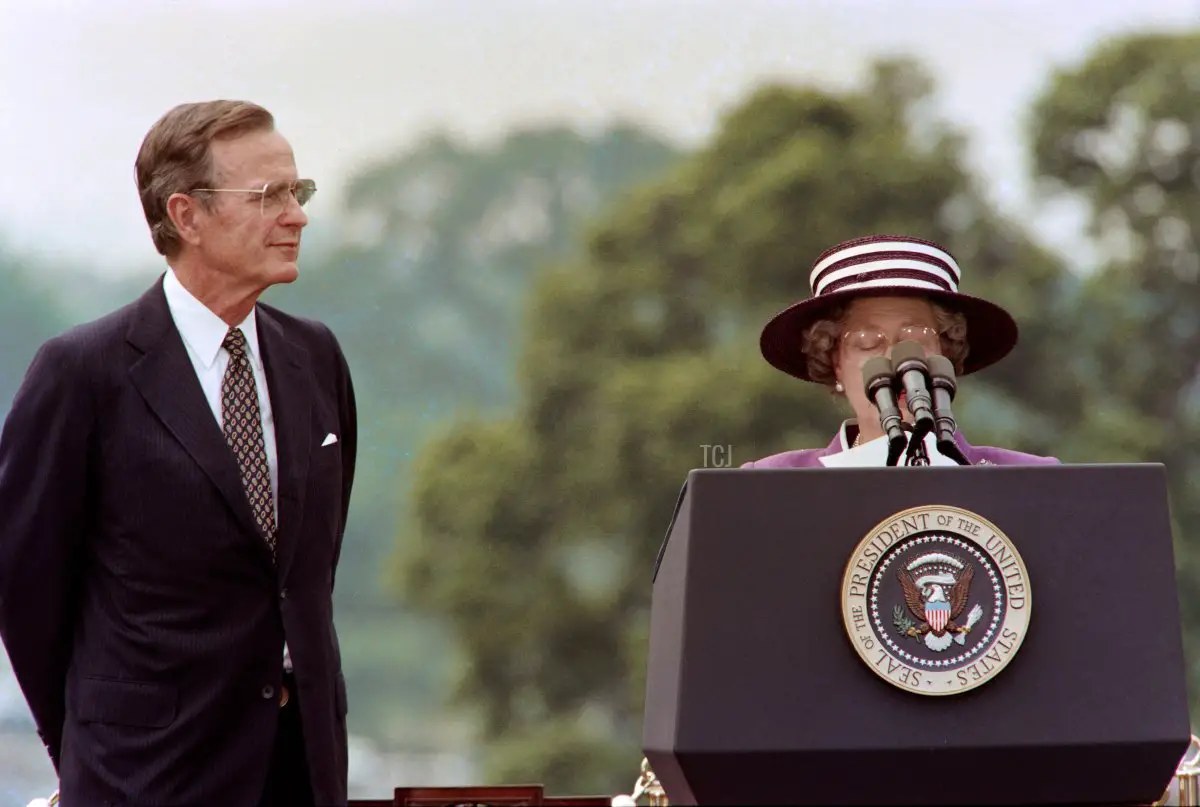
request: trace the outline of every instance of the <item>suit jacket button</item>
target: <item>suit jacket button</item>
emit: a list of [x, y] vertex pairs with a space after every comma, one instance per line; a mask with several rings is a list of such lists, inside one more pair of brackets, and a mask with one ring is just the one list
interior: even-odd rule
[[263, 699], [274, 699], [275, 691], [273, 687], [269, 685], [263, 687], [261, 694], [262, 694]]
[[288, 592], [287, 588], [283, 588], [280, 592], [280, 598], [283, 599], [287, 599], [288, 593]]

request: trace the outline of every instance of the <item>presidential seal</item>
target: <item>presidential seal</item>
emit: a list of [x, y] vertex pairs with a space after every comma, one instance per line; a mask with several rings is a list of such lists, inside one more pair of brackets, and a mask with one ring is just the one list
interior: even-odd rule
[[844, 573], [841, 591], [843, 619], [850, 640], [862, 660], [878, 675], [895, 686], [924, 695], [949, 695], [964, 692], [986, 683], [1006, 667], [1020, 647], [1029, 626], [1031, 599], [1027, 570], [1015, 546], [996, 526], [978, 515], [956, 507], [933, 505], [904, 510], [877, 525], [858, 543]]

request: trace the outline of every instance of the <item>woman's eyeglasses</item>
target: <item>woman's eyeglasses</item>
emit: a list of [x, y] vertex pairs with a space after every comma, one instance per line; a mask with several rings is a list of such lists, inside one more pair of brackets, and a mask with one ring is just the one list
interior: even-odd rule
[[868, 355], [882, 355], [899, 342], [912, 341], [921, 345], [927, 353], [941, 354], [941, 334], [937, 329], [926, 326], [904, 326], [892, 337], [882, 331], [874, 329], [862, 329], [847, 331], [841, 337], [843, 345], [861, 354]]

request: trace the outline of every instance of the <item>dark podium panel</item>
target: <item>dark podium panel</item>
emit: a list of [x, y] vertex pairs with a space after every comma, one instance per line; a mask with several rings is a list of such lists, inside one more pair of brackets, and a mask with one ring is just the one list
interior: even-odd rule
[[[654, 582], [643, 747], [672, 804], [1150, 804], [1161, 797], [1191, 739], [1165, 473], [1161, 464], [1072, 466], [697, 470], [690, 473], [660, 557]], [[992, 679], [971, 691], [936, 697], [914, 694], [884, 681], [860, 658], [845, 631], [840, 600], [842, 577], [856, 546], [876, 525], [904, 509], [926, 505], [949, 505], [976, 513], [1006, 534], [1025, 561], [1031, 597], [1028, 632], [1011, 662]]]

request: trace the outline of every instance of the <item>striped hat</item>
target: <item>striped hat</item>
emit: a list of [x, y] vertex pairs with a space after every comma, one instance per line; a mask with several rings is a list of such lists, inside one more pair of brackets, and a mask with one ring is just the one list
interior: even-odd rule
[[825, 251], [816, 261], [810, 275], [811, 298], [794, 304], [773, 317], [764, 328], [760, 341], [762, 355], [777, 369], [803, 380], [810, 380], [803, 345], [803, 331], [835, 307], [847, 303], [853, 298], [868, 295], [905, 295], [926, 297], [966, 316], [969, 351], [964, 363], [963, 375], [983, 369], [1007, 355], [1017, 343], [1018, 329], [1014, 320], [1004, 309], [985, 300], [960, 293], [961, 269], [951, 254], [936, 243], [905, 236], [877, 235], [850, 240]]

